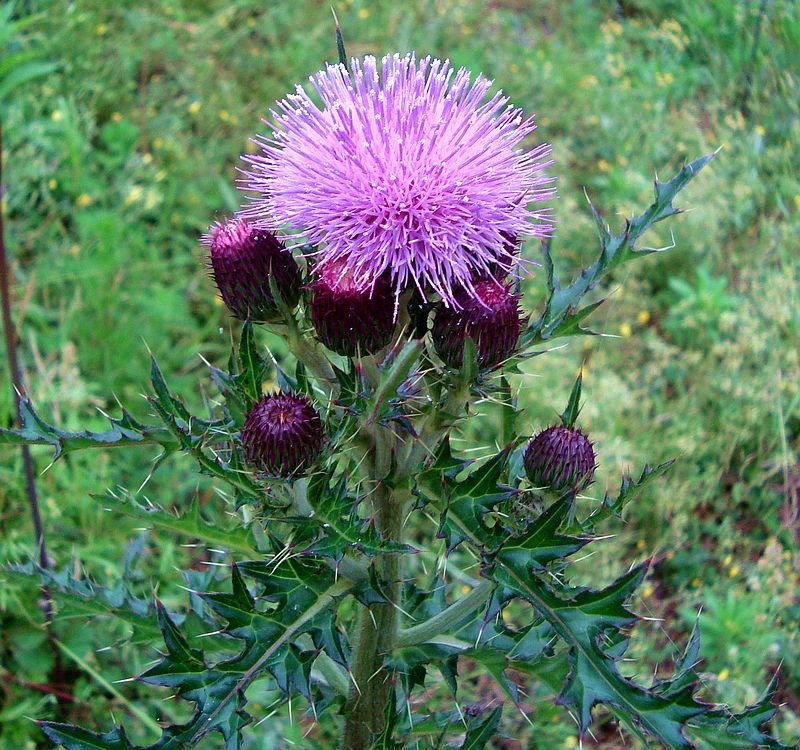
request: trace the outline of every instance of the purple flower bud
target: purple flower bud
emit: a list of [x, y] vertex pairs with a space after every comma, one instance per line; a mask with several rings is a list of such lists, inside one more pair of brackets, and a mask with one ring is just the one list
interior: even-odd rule
[[472, 291], [462, 287], [457, 290], [455, 296], [456, 306], [438, 308], [433, 325], [433, 341], [437, 353], [447, 365], [456, 368], [462, 365], [465, 338], [469, 337], [476, 343], [478, 364], [482, 368], [492, 368], [500, 364], [515, 351], [524, 319], [518, 305], [519, 295], [513, 293], [510, 284], [491, 276], [483, 276], [473, 282]]
[[243, 320], [250, 319], [257, 323], [275, 319], [278, 311], [270, 286], [270, 277], [288, 308], [293, 308], [299, 300], [301, 281], [300, 270], [294, 258], [273, 233], [255, 227], [244, 219], [234, 218], [213, 224], [201, 241], [210, 248], [209, 263], [214, 280], [226, 305], [233, 315]]
[[538, 434], [528, 444], [522, 457], [527, 475], [533, 486], [547, 488], [559, 493], [570, 491], [578, 492], [590, 484], [593, 479], [596, 467], [595, 456], [591, 441], [579, 429], [556, 425], [548, 428]]
[[274, 476], [289, 477], [304, 472], [320, 455], [324, 439], [324, 429], [319, 415], [306, 395], [295, 393], [276, 392], [265, 396], [247, 413], [241, 433], [241, 440], [246, 461], [259, 472]]
[[394, 296], [388, 277], [382, 276], [372, 283], [367, 280], [357, 279], [348, 265], [340, 260], [323, 265], [311, 287], [312, 293], [310, 305], [311, 320], [318, 337], [323, 344], [336, 353], [346, 356], [375, 353], [390, 343], [395, 327]]

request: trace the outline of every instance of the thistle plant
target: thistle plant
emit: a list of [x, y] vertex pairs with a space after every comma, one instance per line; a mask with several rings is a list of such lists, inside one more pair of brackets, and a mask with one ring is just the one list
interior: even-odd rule
[[[581, 376], [557, 425], [531, 425], [510, 390], [526, 358], [548, 355], [553, 340], [592, 334], [583, 323], [601, 303], [594, 290], [619, 265], [657, 251], [638, 245], [651, 226], [679, 213], [672, 200], [715, 155], [693, 160], [666, 182], [656, 181], [653, 203], [615, 234], [590, 203], [600, 234], [596, 260], [567, 285], [559, 281], [550, 249], [555, 173], [547, 143], [527, 148], [536, 127], [500, 93], [488, 97], [492, 82], [442, 61], [410, 55], [346, 60], [341, 60], [316, 74], [272, 111], [272, 133], [255, 138], [262, 151], [250, 157], [240, 186], [250, 194], [240, 214], [213, 225], [206, 238], [213, 276], [232, 317], [244, 320], [227, 367], [208, 370], [219, 397], [210, 414], [194, 415], [169, 387], [154, 358], [151, 369], [153, 422], [142, 423], [125, 411], [103, 432], [65, 432], [45, 421], [26, 397], [21, 398], [22, 429], [0, 431], [2, 443], [52, 445], [56, 458], [88, 447], [157, 445], [161, 460], [182, 452], [223, 488], [240, 525], [221, 531], [193, 508], [178, 518], [125, 492], [106, 499], [121, 510], [226, 551], [225, 563], [191, 611], [211, 636], [190, 641], [183, 614], [129, 597], [115, 598], [114, 611], [131, 622], [157, 621], [163, 638], [160, 660], [138, 677], [142, 683], [165, 687], [194, 706], [186, 722], [160, 725], [161, 737], [148, 748], [196, 748], [215, 733], [228, 750], [242, 747], [249, 722], [247, 689], [258, 680], [268, 683], [278, 703], [302, 696], [310, 716], [335, 716], [343, 750], [438, 747], [483, 748], [502, 732], [501, 713], [523, 705], [519, 678], [544, 685], [575, 719], [577, 735], [589, 733], [595, 708], [602, 704], [632, 737], [668, 748], [783, 747], [764, 727], [774, 714], [770, 687], [759, 702], [737, 713], [701, 699], [697, 631], [670, 669], [631, 679], [618, 668], [636, 618], [630, 600], [652, 564], [646, 560], [597, 590], [574, 584], [570, 567], [575, 554], [603, 541], [604, 525], [669, 469], [671, 461], [622, 478], [618, 491], [576, 503], [596, 473], [593, 443], [580, 429]], [[480, 461], [450, 443], [482, 402], [496, 404], [503, 414], [504, 433]], [[120, 725], [98, 732], [63, 724], [41, 723], [49, 740], [71, 750], [136, 748]], [[463, 705], [460, 679], [468, 662], [495, 681], [505, 703]], [[101, 604], [111, 599], [101, 586], [27, 566], [62, 594]], [[534, 241], [540, 243], [547, 294], [542, 309], [530, 310], [525, 299]], [[266, 328], [283, 337], [292, 357], [277, 363], [263, 346]], [[419, 698], [427, 682], [440, 679], [450, 696], [432, 705]], [[528, 620], [511, 626], [504, 615], [521, 601]], [[449, 563], [432, 572], [425, 562], [441, 555]], [[268, 375], [279, 383], [279, 391], [262, 392]]]

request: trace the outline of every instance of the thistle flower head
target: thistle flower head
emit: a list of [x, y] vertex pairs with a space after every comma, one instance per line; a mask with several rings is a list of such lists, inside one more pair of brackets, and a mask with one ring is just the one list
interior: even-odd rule
[[513, 293], [510, 282], [502, 282], [490, 274], [473, 280], [471, 291], [462, 286], [454, 292], [455, 306], [439, 308], [435, 315], [432, 334], [435, 349], [444, 362], [452, 367], [461, 367], [465, 342], [467, 336], [475, 342], [478, 365], [483, 368], [495, 367], [509, 357], [516, 349], [524, 318], [519, 306], [519, 295]]
[[301, 473], [308, 468], [320, 454], [324, 438], [324, 429], [319, 415], [305, 394], [276, 392], [265, 396], [247, 413], [241, 433], [241, 438], [246, 461], [257, 470], [269, 475], [287, 477]]
[[357, 280], [348, 266], [339, 259], [322, 266], [311, 286], [310, 314], [313, 326], [319, 338], [329, 349], [345, 356], [352, 356], [358, 352], [365, 354], [375, 353], [390, 343], [395, 327], [394, 300], [388, 278], [385, 274], [370, 284]]
[[546, 143], [525, 152], [520, 146], [536, 127], [499, 92], [488, 97], [493, 81], [451, 67], [448, 61], [397, 54], [384, 56], [379, 65], [373, 56], [351, 60], [352, 75], [341, 65], [329, 66], [309, 79], [319, 103], [300, 86], [272, 111], [273, 134], [255, 139], [262, 153], [243, 157], [250, 165], [240, 186], [257, 194], [242, 214], [266, 226], [285, 225], [288, 237], [314, 244], [319, 265], [344, 261], [356, 276], [375, 279], [388, 272], [395, 296], [412, 283], [422, 292], [433, 289], [448, 305], [455, 304], [455, 288], [471, 289], [473, 275], [498, 268], [509, 273], [520, 263], [507, 238], [550, 234], [549, 210], [531, 205], [553, 196], [552, 180], [543, 174], [551, 149]]
[[523, 455], [523, 461], [527, 476], [534, 486], [548, 488], [559, 493], [569, 491], [578, 492], [586, 487], [593, 479], [596, 467], [595, 456], [591, 441], [578, 429], [561, 425], [556, 425], [543, 430], [529, 442]]
[[250, 319], [257, 322], [264, 322], [275, 317], [278, 309], [270, 284], [270, 278], [288, 307], [293, 308], [299, 300], [301, 280], [300, 271], [294, 258], [273, 233], [256, 227], [249, 221], [238, 218], [226, 219], [222, 222], [215, 222], [201, 240], [209, 249], [209, 264], [215, 282], [226, 305], [233, 315], [241, 319]]

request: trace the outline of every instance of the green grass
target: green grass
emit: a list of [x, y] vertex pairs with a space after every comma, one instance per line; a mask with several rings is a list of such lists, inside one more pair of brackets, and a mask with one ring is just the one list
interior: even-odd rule
[[[768, 1], [758, 49], [752, 50], [759, 2], [628, 0], [620, 3], [447, 0], [400, 2], [336, 2], [350, 54], [405, 50], [441, 56], [495, 78], [515, 103], [538, 115], [538, 137], [552, 142], [559, 184], [556, 260], [563, 276], [582, 267], [597, 249], [595, 230], [582, 190], [617, 227], [649, 198], [653, 174], [670, 175], [683, 161], [722, 146], [723, 150], [681, 198], [692, 211], [670, 224], [677, 248], [614, 277], [591, 327], [619, 338], [590, 338], [531, 361], [529, 375], [518, 383], [532, 433], [560, 412], [580, 363], [585, 365], [583, 424], [597, 442], [602, 471], [587, 494], [596, 497], [618, 482], [621, 471], [678, 456], [678, 464], [628, 514], [612, 541], [578, 570], [594, 581], [652, 553], [659, 560], [638, 609], [665, 618], [634, 641], [639, 655], [674, 656], [673, 640], [687, 632], [701, 603], [708, 695], [743, 706], [780, 664], [781, 733], [788, 742], [800, 734], [800, 643], [797, 632], [800, 551], [790, 515], [799, 491], [800, 209], [800, 83], [800, 9], [790, 0]], [[97, 407], [114, 412], [114, 396], [144, 416], [148, 344], [177, 390], [196, 406], [211, 392], [198, 354], [221, 363], [230, 345], [230, 324], [205, 273], [197, 238], [212, 219], [237, 207], [234, 169], [272, 103], [336, 55], [331, 15], [319, 2], [175, 1], [127, 3], [18, 2], [17, 15], [35, 19], [0, 51], [37, 49], [56, 69], [16, 90], [3, 102], [6, 239], [14, 261], [15, 316], [22, 336], [21, 354], [33, 400], [63, 428], [100, 426]], [[149, 470], [152, 456], [145, 450], [72, 456], [39, 478], [50, 553], [56, 563], [109, 583], [126, 573], [146, 598], [154, 587], [177, 608], [187, 602], [175, 569], [192, 561], [200, 576], [208, 559], [164, 532], [147, 535], [126, 562], [125, 551], [139, 524], [107, 512], [90, 494], [120, 485], [136, 490]], [[127, 715], [127, 706], [66, 656], [72, 702], [64, 709], [33, 684], [46, 678], [50, 664], [35, 591], [15, 578], [0, 588], [0, 749], [33, 747], [42, 740], [28, 718], [65, 717], [100, 727]], [[134, 675], [155, 653], [125, 641], [126, 629], [101, 618], [88, 628], [76, 613], [64, 610], [55, 626], [67, 649], [110, 681]], [[0, 450], [0, 558], [21, 561], [33, 550], [17, 451]], [[191, 474], [189, 462], [178, 458], [156, 472], [145, 492], [166, 506], [186, 507], [196, 495], [208, 516], [225, 520], [210, 483]], [[531, 716], [541, 748], [567, 748], [575, 735], [570, 717], [538, 696]], [[285, 713], [251, 733], [250, 748], [303, 746], [296, 705], [293, 728]], [[152, 716], [181, 709], [128, 682], [117, 686], [127, 701], [140, 701]], [[510, 710], [503, 729], [524, 742], [532, 730]], [[9, 387], [0, 389], [0, 424], [10, 424], [14, 412]], [[475, 429], [490, 444], [495, 430], [491, 410]], [[539, 274], [528, 285], [530, 309], [544, 292]], [[656, 247], [673, 243], [668, 230], [648, 239]], [[50, 461], [46, 451], [36, 451], [40, 471]], [[255, 713], [271, 698], [254, 694]]]

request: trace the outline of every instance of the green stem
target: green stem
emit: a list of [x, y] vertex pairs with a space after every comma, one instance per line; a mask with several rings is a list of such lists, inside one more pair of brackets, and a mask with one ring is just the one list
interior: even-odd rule
[[479, 609], [490, 599], [495, 587], [494, 583], [488, 580], [482, 582], [470, 592], [439, 613], [423, 623], [401, 631], [398, 636], [397, 645], [401, 647], [419, 644], [430, 640], [446, 632], [456, 626], [459, 622]]
[[[385, 658], [397, 645], [402, 588], [401, 555], [388, 553], [377, 560], [377, 565], [387, 603], [361, 607], [358, 617], [353, 659], [353, 678], [355, 690], [345, 719], [341, 750], [368, 750], [371, 746], [371, 737], [382, 730], [388, 702], [392, 693], [392, 675], [383, 665]], [[407, 500], [379, 481], [372, 498], [378, 529], [384, 537], [400, 541]]]

